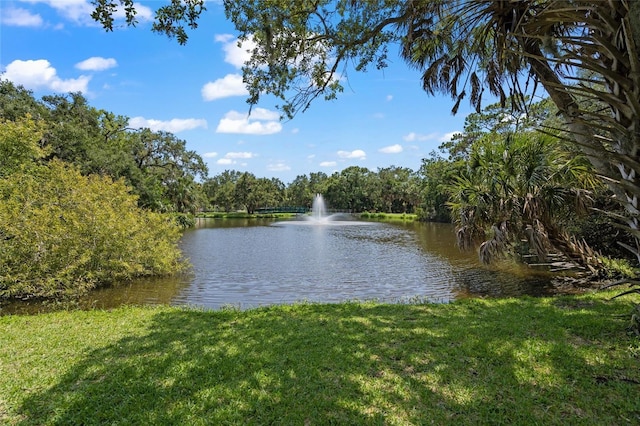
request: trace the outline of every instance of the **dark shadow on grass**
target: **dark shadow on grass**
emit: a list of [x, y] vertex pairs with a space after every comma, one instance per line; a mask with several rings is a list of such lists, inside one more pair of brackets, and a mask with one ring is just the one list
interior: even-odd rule
[[[26, 424], [388, 424], [424, 424], [619, 424], [624, 418], [640, 421], [639, 385], [616, 378], [623, 377], [640, 380], [640, 372], [629, 368], [628, 360], [604, 358], [595, 363], [594, 343], [612, 333], [620, 333], [619, 324], [603, 319], [602, 312], [610, 309], [599, 305], [600, 311], [530, 303], [513, 300], [488, 309], [481, 301], [460, 304], [444, 309], [426, 305], [391, 307], [383, 305], [309, 305], [242, 312], [169, 311], [157, 313], [146, 337], [121, 339], [118, 343], [96, 350], [72, 368], [56, 386], [29, 397], [20, 409]], [[528, 361], [542, 371], [531, 372], [527, 370]], [[590, 403], [596, 400], [608, 400], [607, 405]], [[532, 361], [525, 357], [540, 357]]]

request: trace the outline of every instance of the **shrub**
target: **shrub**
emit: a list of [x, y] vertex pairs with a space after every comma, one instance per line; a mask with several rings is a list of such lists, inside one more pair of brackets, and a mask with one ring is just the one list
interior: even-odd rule
[[42, 125], [34, 121], [28, 114], [26, 117], [17, 121], [12, 121], [0, 118], [0, 176], [5, 176], [18, 171], [21, 167], [30, 165], [36, 160], [45, 156], [49, 152], [40, 147], [40, 141], [43, 136]]
[[604, 275], [609, 278], [633, 278], [637, 276], [637, 271], [632, 267], [627, 259], [616, 259], [604, 256], [599, 258], [601, 262]]
[[185, 229], [191, 228], [195, 227], [196, 223], [195, 215], [188, 213], [176, 213], [172, 215], [175, 221], [175, 222], [180, 228]]
[[14, 173], [0, 180], [0, 297], [53, 297], [79, 294], [102, 284], [142, 276], [173, 273], [182, 267], [181, 255], [177, 245], [181, 232], [172, 219], [139, 208], [134, 197], [123, 182], [100, 176], [84, 176], [75, 168], [59, 161], [53, 161], [45, 165], [37, 166]]

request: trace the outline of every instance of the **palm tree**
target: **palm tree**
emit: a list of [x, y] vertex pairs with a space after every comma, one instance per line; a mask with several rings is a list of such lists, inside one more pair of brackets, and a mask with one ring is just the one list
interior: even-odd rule
[[479, 254], [482, 261], [488, 263], [503, 253], [514, 250], [521, 241], [526, 241], [529, 250], [541, 260], [546, 259], [548, 252], [559, 252], [585, 266], [597, 265], [598, 259], [585, 243], [576, 241], [562, 227], [562, 220], [577, 212], [585, 212], [589, 199], [589, 190], [596, 184], [589, 166], [583, 157], [577, 157], [564, 150], [558, 140], [549, 136], [532, 133], [503, 136], [491, 134], [473, 146], [466, 173], [456, 178], [449, 190], [451, 197], [450, 205], [456, 226], [458, 245], [466, 250], [480, 244]]
[[[581, 147], [599, 174], [605, 178], [618, 200], [630, 214], [625, 223], [636, 238], [640, 237], [639, 221], [640, 217], [640, 185], [637, 180], [640, 170], [640, 3], [634, 0], [529, 0], [517, 1], [450, 0], [430, 2], [409, 2], [410, 15], [400, 25], [405, 33], [403, 41], [403, 57], [422, 71], [423, 88], [427, 91], [448, 93], [455, 99], [454, 112], [462, 99], [468, 97], [479, 110], [485, 88], [504, 102], [511, 95], [526, 109], [524, 94], [537, 84], [542, 85], [566, 122], [573, 142]], [[640, 250], [628, 247], [640, 259]], [[594, 102], [602, 107], [593, 108]]]

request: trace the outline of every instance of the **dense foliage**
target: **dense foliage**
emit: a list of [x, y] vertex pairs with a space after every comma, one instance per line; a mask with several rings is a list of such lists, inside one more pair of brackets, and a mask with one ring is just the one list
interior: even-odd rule
[[418, 174], [408, 168], [393, 166], [372, 171], [363, 167], [352, 166], [330, 175], [320, 172], [297, 176], [292, 182], [286, 185], [277, 178], [258, 178], [251, 173], [227, 170], [220, 174], [207, 179], [203, 182], [203, 190], [207, 196], [209, 209], [226, 212], [242, 210], [252, 213], [258, 208], [293, 206], [311, 208], [314, 196], [320, 192], [331, 209], [356, 213], [365, 212], [413, 213], [417, 209], [420, 202], [420, 180]]
[[[80, 93], [72, 93], [65, 95], [48, 95], [39, 100], [35, 99], [30, 91], [0, 79], [0, 118], [8, 123], [23, 119], [27, 114], [34, 119], [43, 133], [37, 142], [39, 147], [46, 151], [46, 160], [55, 158], [77, 165], [84, 175], [97, 174], [117, 179], [123, 178], [134, 194], [138, 195], [138, 205], [160, 212], [175, 212], [192, 213], [201, 207], [203, 196], [198, 183], [208, 175], [208, 169], [201, 157], [194, 152], [186, 149], [186, 142], [167, 132], [155, 132], [148, 129], [128, 129], [128, 118], [92, 107]], [[5, 139], [5, 150], [9, 148]]]
[[122, 180], [114, 182], [111, 178], [97, 175], [83, 176], [77, 169], [58, 160], [14, 173], [0, 180], [0, 250], [1, 256], [0, 297], [51, 297], [82, 292], [102, 284], [141, 276], [173, 273], [180, 268], [180, 253], [176, 244], [180, 234], [179, 228], [160, 214], [142, 210], [136, 205], [136, 197], [130, 194]]
[[480, 257], [487, 263], [514, 246], [525, 242], [528, 250], [540, 261], [545, 261], [548, 253], [556, 251], [584, 264], [597, 263], [594, 253], [563, 230], [563, 223], [581, 213], [586, 214], [590, 199], [588, 190], [594, 188], [596, 183], [591, 170], [585, 159], [579, 156], [572, 156], [556, 139], [543, 135], [521, 133], [509, 135], [498, 140], [484, 139], [473, 145], [466, 170], [460, 176], [456, 176], [450, 186], [452, 211], [457, 227], [458, 242], [463, 247], [469, 247], [480, 241]]
[[[91, 170], [99, 163], [100, 155], [109, 152], [117, 159], [112, 165], [125, 163], [130, 152], [126, 145], [115, 148], [108, 143], [114, 139], [106, 138], [101, 145], [90, 132], [104, 129], [95, 118], [109, 119], [110, 115], [90, 108], [79, 95], [70, 95], [74, 105], [66, 104], [66, 97], [55, 97], [66, 112], [60, 116], [58, 109], [50, 110], [42, 103], [34, 100], [29, 93], [6, 82], [0, 82], [0, 206], [0, 298], [57, 297], [77, 294], [106, 283], [143, 276], [174, 273], [183, 267], [181, 255], [177, 245], [181, 230], [170, 217], [141, 208], [138, 197], [118, 174], [118, 167]], [[138, 172], [149, 176], [154, 173], [149, 167], [141, 167]], [[184, 151], [184, 145], [178, 145], [178, 151]]]

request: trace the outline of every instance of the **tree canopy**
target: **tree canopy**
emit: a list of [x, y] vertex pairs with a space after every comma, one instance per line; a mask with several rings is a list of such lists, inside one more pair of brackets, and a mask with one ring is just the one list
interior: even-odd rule
[[[192, 200], [199, 191], [194, 182], [195, 176], [205, 177], [207, 171], [201, 157], [185, 149], [185, 143], [168, 134], [154, 133], [149, 130], [134, 131], [126, 129], [127, 119], [105, 111], [92, 108], [81, 94], [51, 95], [37, 101], [26, 89], [0, 80], [0, 298], [59, 297], [74, 295], [107, 283], [143, 276], [174, 273], [184, 267], [178, 245], [180, 229], [172, 218], [150, 211], [190, 211]], [[165, 203], [160, 207], [153, 200]]]
[[[141, 276], [173, 273], [182, 267], [181, 253], [178, 248], [179, 228], [164, 216], [138, 208], [136, 197], [130, 193], [122, 180], [114, 182], [110, 177], [97, 175], [83, 176], [77, 168], [57, 159], [43, 164], [33, 163], [40, 154], [34, 153], [31, 165], [26, 160], [21, 166], [5, 176], [0, 176], [0, 297], [58, 297], [77, 294], [107, 283]], [[25, 136], [25, 146], [37, 140], [39, 135]], [[0, 147], [5, 146], [4, 140], [0, 134]], [[22, 124], [28, 130], [30, 125], [28, 121]]]
[[0, 123], [4, 123], [2, 152], [7, 155], [0, 155], [0, 170], [5, 162], [15, 162], [17, 154], [7, 151], [13, 149], [10, 140], [19, 137], [9, 135], [12, 123], [27, 119], [33, 122], [30, 127], [36, 126], [41, 137], [31, 145], [22, 147], [22, 155], [29, 155], [34, 149], [41, 149], [45, 160], [57, 159], [77, 165], [83, 174], [98, 174], [116, 179], [123, 178], [137, 196], [140, 206], [163, 212], [194, 212], [199, 206], [200, 191], [195, 184], [208, 176], [208, 169], [202, 158], [195, 152], [187, 149], [185, 141], [168, 132], [128, 128], [129, 118], [92, 107], [81, 93], [57, 94], [44, 96], [41, 100], [36, 100], [31, 92], [8, 81], [0, 80]]

